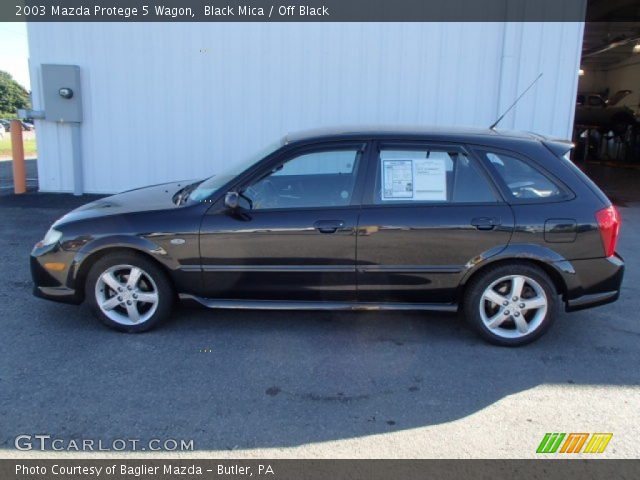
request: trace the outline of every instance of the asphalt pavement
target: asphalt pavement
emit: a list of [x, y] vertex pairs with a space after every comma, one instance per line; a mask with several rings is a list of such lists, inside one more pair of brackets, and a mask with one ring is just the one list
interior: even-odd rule
[[0, 457], [53, 456], [61, 453], [16, 451], [16, 436], [46, 434], [64, 441], [91, 439], [112, 446], [114, 439], [135, 439], [146, 445], [149, 439], [193, 440], [193, 456], [238, 458], [253, 457], [339, 458], [472, 457], [536, 457], [535, 450], [546, 432], [613, 432], [612, 439], [603, 457], [638, 457], [640, 453], [640, 254], [640, 204], [625, 203], [621, 210], [623, 224], [619, 250], [628, 264], [620, 301], [614, 304], [562, 316], [541, 340], [524, 348], [512, 349], [489, 346], [467, 330], [454, 314], [411, 312], [309, 312], [215, 311], [189, 305], [180, 305], [170, 321], [157, 330], [141, 335], [122, 334], [101, 326], [86, 308], [54, 303], [32, 297], [28, 257], [32, 245], [40, 239], [53, 221], [74, 206], [91, 200], [68, 195], [30, 194], [22, 197], [0, 196]]

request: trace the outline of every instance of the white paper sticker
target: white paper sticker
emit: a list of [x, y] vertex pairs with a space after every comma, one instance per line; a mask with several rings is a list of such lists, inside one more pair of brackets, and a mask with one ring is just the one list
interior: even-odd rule
[[430, 159], [382, 159], [382, 200], [440, 201], [446, 201], [447, 197], [446, 182], [446, 171], [445, 158], [434, 158]]
[[411, 199], [413, 196], [413, 164], [412, 160], [383, 160], [383, 199], [393, 200], [396, 199]]
[[447, 197], [446, 186], [446, 171], [445, 160], [441, 158], [436, 158], [432, 159], [419, 159], [414, 160], [413, 165], [415, 182], [413, 200], [434, 201], [446, 201]]

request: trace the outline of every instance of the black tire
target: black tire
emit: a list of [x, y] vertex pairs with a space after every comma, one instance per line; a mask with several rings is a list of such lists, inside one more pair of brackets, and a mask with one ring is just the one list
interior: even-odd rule
[[[512, 347], [528, 344], [540, 338], [553, 325], [558, 313], [558, 293], [551, 279], [542, 269], [534, 265], [526, 263], [513, 263], [489, 267], [474, 277], [466, 287], [463, 302], [463, 313], [466, 321], [483, 339], [495, 345]], [[496, 289], [502, 289], [504, 300], [510, 302], [508, 305], [494, 303], [483, 298], [486, 290], [501, 279], [503, 280], [492, 287], [492, 291], [501, 294]], [[521, 297], [514, 301], [510, 290], [513, 286], [513, 279], [504, 280], [510, 277], [518, 277], [527, 279], [522, 290]], [[521, 302], [542, 298], [546, 300], [546, 313], [543, 307], [529, 310], [520, 310], [521, 305], [527, 305]], [[522, 333], [516, 326], [515, 312], [517, 312], [519, 321], [526, 320], [526, 328], [534, 327], [527, 333]], [[505, 318], [500, 325], [493, 329], [486, 324], [484, 319], [490, 320], [495, 318], [499, 322]], [[544, 295], [539, 295], [535, 289], [543, 289]], [[484, 310], [485, 319], [481, 313], [481, 306]], [[507, 335], [518, 335], [511, 338]], [[512, 307], [512, 311], [507, 310]]]
[[[98, 260], [91, 268], [87, 277], [85, 285], [85, 297], [89, 305], [96, 316], [103, 324], [120, 331], [130, 333], [137, 333], [147, 331], [155, 327], [169, 316], [173, 306], [175, 295], [171, 282], [165, 272], [154, 261], [134, 252], [119, 252], [106, 255]], [[106, 284], [101, 278], [102, 274], [116, 268], [113, 272], [115, 278], [121, 280], [125, 291], [121, 294], [124, 301], [108, 311], [110, 315], [119, 319], [110, 318], [98, 304], [98, 295], [116, 303], [117, 291]], [[126, 268], [119, 269], [119, 266], [133, 267], [142, 270], [138, 284], [128, 291], [125, 284], [130, 277]], [[131, 304], [138, 313], [140, 320], [131, 324], [126, 323], [125, 317], [129, 318]], [[155, 292], [157, 294], [155, 303], [148, 303], [133, 299], [147, 294], [152, 299]], [[127, 302], [133, 302], [127, 307]], [[134, 270], [130, 269], [129, 274]]]

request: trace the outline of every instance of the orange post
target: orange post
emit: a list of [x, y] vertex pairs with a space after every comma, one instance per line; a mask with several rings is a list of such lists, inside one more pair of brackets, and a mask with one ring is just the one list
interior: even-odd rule
[[23, 140], [22, 125], [19, 120], [12, 120], [10, 126], [12, 148], [13, 168], [14, 190], [15, 194], [22, 194], [26, 192], [26, 170]]

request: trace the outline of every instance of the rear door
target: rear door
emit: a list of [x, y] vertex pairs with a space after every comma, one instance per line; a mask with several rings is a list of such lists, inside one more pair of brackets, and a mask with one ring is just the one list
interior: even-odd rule
[[511, 209], [502, 199], [483, 166], [461, 145], [447, 144], [386, 142], [376, 144], [370, 157], [369, 173], [358, 228], [357, 264], [358, 300], [433, 303], [449, 303], [455, 301], [455, 293], [465, 269], [483, 256], [499, 253], [508, 243], [515, 224]]

